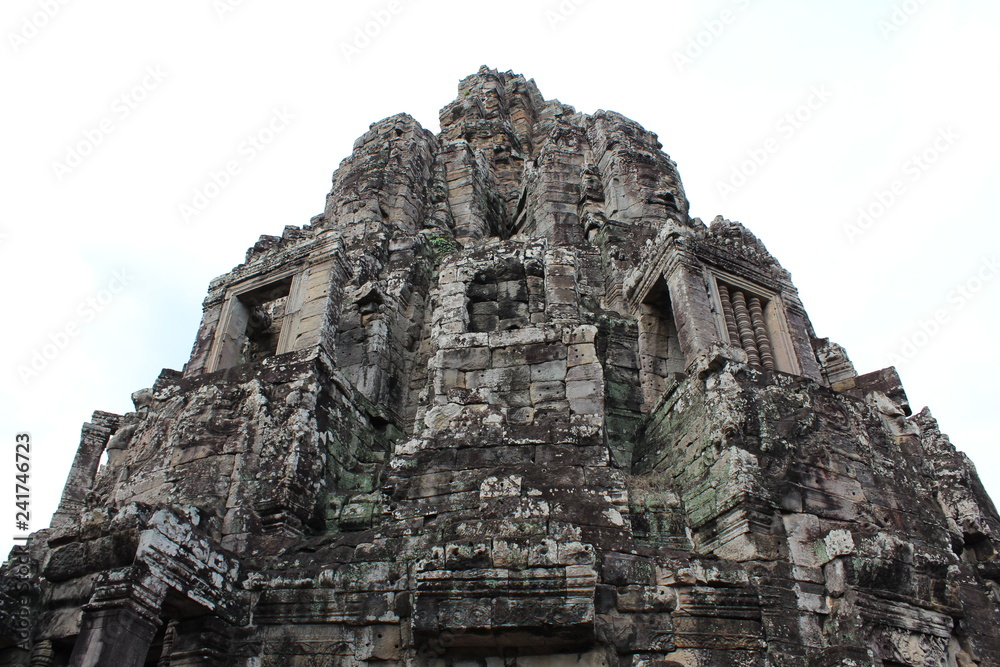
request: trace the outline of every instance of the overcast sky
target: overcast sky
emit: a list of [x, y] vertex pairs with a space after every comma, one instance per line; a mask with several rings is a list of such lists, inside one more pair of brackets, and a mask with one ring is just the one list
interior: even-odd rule
[[[1000, 428], [997, 424], [1000, 243], [994, 193], [1000, 178], [1000, 138], [997, 82], [1000, 71], [1000, 7], [994, 0], [745, 0], [642, 2], [635, 0], [506, 1], [384, 0], [354, 2], [213, 0], [149, 3], [120, 0], [6, 0], [0, 13], [3, 105], [0, 258], [5, 287], [4, 361], [0, 370], [0, 437], [8, 442], [0, 499], [12, 499], [14, 434], [32, 433], [32, 530], [47, 526], [78, 444], [80, 427], [94, 410], [130, 411], [132, 391], [152, 385], [162, 367], [181, 369], [191, 350], [209, 280], [237, 266], [260, 234], [280, 234], [285, 225], [303, 225], [322, 209], [332, 173], [370, 123], [404, 110], [437, 133], [438, 110], [456, 97], [458, 80], [485, 65], [534, 77], [543, 94], [585, 111], [616, 110], [655, 132], [678, 165], [694, 214], [709, 223], [717, 214], [745, 223], [791, 272], [817, 332], [844, 345], [861, 374], [896, 363], [915, 411], [928, 404], [957, 447], [970, 454], [993, 497], [1000, 498]], [[11, 501], [0, 511], [0, 550], [15, 531]]]

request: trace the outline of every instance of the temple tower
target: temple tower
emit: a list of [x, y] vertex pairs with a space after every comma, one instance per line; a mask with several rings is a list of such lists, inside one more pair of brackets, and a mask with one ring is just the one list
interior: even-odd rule
[[[0, 605], [0, 665], [217, 665], [702, 667], [747, 666], [963, 667], [1000, 664], [1000, 521], [969, 460], [955, 450], [927, 410], [914, 415], [893, 368], [858, 375], [842, 347], [816, 335], [789, 274], [750, 231], [734, 221], [692, 219], [677, 169], [654, 134], [616, 112], [585, 114], [542, 95], [531, 79], [486, 68], [460, 82], [458, 98], [442, 110], [439, 135], [404, 114], [372, 124], [337, 170], [323, 212], [304, 226], [260, 238], [241, 265], [211, 282], [189, 362], [132, 395], [136, 410], [120, 416], [98, 411], [87, 425], [53, 525], [32, 536], [29, 575], [7, 563]], [[27, 604], [26, 629], [13, 623], [15, 607]]]

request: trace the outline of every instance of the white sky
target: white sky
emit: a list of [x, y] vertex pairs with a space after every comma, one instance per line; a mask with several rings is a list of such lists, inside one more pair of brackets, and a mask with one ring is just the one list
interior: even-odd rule
[[[148, 3], [120, 0], [6, 0], [0, 13], [0, 84], [7, 95], [0, 125], [4, 195], [0, 200], [0, 263], [5, 287], [4, 359], [0, 369], [0, 452], [0, 548], [5, 554], [14, 525], [14, 434], [32, 433], [32, 529], [48, 525], [78, 443], [80, 426], [95, 409], [126, 412], [132, 391], [151, 385], [162, 367], [181, 369], [193, 343], [208, 282], [238, 264], [259, 235], [306, 223], [322, 209], [332, 173], [370, 123], [404, 110], [438, 132], [438, 110], [456, 97], [457, 82], [484, 64], [535, 78], [543, 94], [590, 113], [602, 108], [622, 112], [656, 133], [679, 166], [693, 213], [708, 222], [718, 213], [747, 225], [792, 273], [818, 334], [844, 344], [862, 374], [890, 365], [893, 352], [915, 411], [929, 404], [954, 443], [973, 458], [988, 489], [1000, 499], [997, 400], [1000, 269], [989, 263], [1000, 251], [993, 192], [1000, 177], [997, 76], [1000, 71], [1000, 8], [994, 0], [839, 0], [744, 0], [648, 2], [596, 0], [484, 3], [432, 0], [355, 2], [212, 0]], [[240, 172], [189, 222], [179, 212], [231, 160]], [[73, 333], [36, 376], [23, 380], [18, 370], [68, 329]], [[720, 190], [745, 160], [764, 151], [768, 159], [727, 197]], [[375, 14], [387, 24], [349, 57], [345, 51]], [[878, 217], [851, 236], [845, 228], [872, 205]], [[277, 132], [258, 150], [243, 143], [273, 122]], [[67, 162], [70, 149], [101, 135], [80, 163]], [[943, 322], [926, 337], [919, 327], [939, 311]], [[934, 163], [919, 167], [910, 158], [925, 153]], [[891, 204], [879, 213], [879, 192]], [[784, 120], [798, 110], [803, 122]]]

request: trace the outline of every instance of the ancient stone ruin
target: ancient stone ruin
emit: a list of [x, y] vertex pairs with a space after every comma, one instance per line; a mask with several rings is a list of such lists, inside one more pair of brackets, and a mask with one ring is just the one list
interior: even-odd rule
[[[0, 665], [455, 666], [740, 667], [960, 667], [1000, 665], [1000, 521], [969, 460], [954, 448], [927, 410], [913, 415], [893, 368], [858, 375], [841, 346], [815, 335], [789, 275], [746, 227], [719, 217], [708, 226], [690, 216], [678, 171], [653, 134], [615, 112], [584, 114], [541, 95], [532, 80], [484, 68], [460, 83], [458, 98], [442, 110], [438, 136], [404, 114], [373, 124], [336, 172], [324, 212], [303, 227], [259, 239], [241, 265], [211, 283], [190, 360], [182, 371], [164, 370], [152, 388], [134, 393], [134, 413], [95, 413], [84, 433], [53, 525], [30, 539], [30, 573], [7, 567], [0, 628]], [[20, 597], [9, 592], [15, 576], [28, 584]]]

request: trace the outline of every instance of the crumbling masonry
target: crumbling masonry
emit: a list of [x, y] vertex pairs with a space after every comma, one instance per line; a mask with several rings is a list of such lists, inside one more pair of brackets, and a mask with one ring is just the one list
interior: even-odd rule
[[[788, 274], [749, 231], [736, 222], [691, 219], [678, 171], [653, 134], [613, 111], [587, 115], [541, 96], [533, 81], [484, 68], [460, 83], [458, 99], [442, 109], [438, 136], [404, 114], [373, 124], [338, 170], [324, 212], [304, 227], [259, 239], [241, 265], [211, 283], [190, 361], [134, 395], [135, 411], [121, 416], [98, 411], [87, 425], [53, 525], [32, 537], [33, 578], [29, 596], [0, 597], [0, 665], [462, 666], [645, 667], [765, 666], [960, 667], [1000, 665], [1000, 522], [968, 459], [955, 450], [927, 410], [913, 416], [893, 368], [858, 376], [842, 348], [815, 335]], [[17, 641], [12, 608], [30, 600], [30, 638]]]

